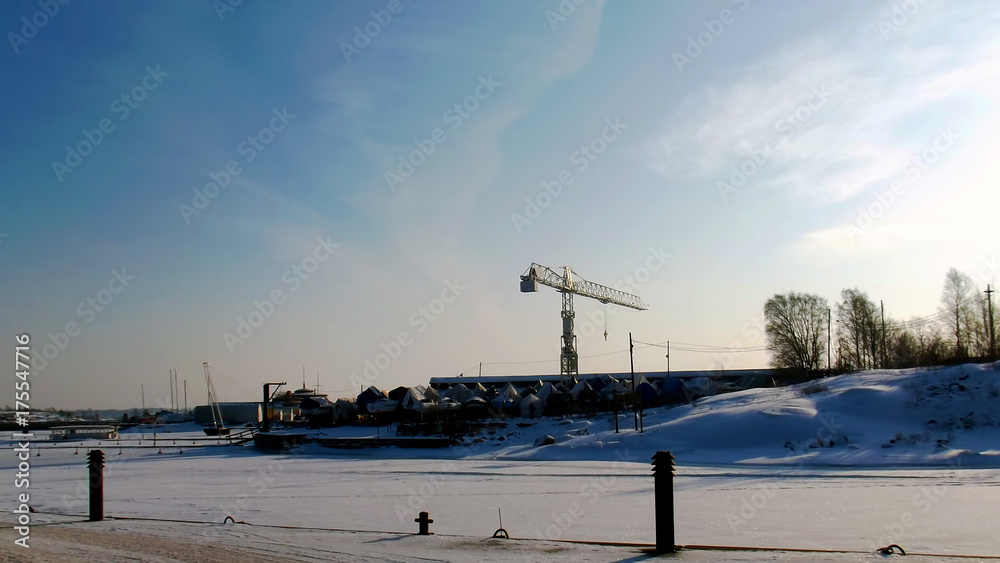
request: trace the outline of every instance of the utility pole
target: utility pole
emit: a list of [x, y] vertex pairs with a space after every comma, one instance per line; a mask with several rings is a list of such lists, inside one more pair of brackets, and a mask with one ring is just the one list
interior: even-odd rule
[[638, 395], [635, 383], [633, 352], [633, 344], [631, 331], [629, 332], [630, 350], [629, 348], [630, 356], [630, 368], [633, 387], [633, 405], [634, 425], [634, 429], [638, 431], [638, 423], [637, 400]]
[[884, 305], [882, 300], [880, 300], [881, 315], [882, 333], [882, 367], [883, 369], [887, 368], [887, 358], [886, 333], [884, 313]]
[[145, 412], [144, 392], [144, 384], [141, 384], [141, 398], [143, 411]]
[[184, 380], [184, 386], [183, 384], [184, 390], [184, 413], [186, 414], [188, 411], [187, 397], [186, 384], [186, 380]]
[[667, 376], [670, 377], [670, 355], [669, 350], [670, 352], [669, 339], [666, 343], [666, 358], [667, 372]]
[[995, 337], [995, 327], [993, 315], [993, 308], [991, 295], [993, 291], [988, 283], [986, 291], [989, 315], [990, 335], [990, 354], [993, 359], [995, 359], [997, 354], [996, 352]]
[[169, 385], [171, 397], [170, 398], [170, 408], [172, 412], [174, 409], [174, 398], [173, 371], [168, 369], [169, 379]]

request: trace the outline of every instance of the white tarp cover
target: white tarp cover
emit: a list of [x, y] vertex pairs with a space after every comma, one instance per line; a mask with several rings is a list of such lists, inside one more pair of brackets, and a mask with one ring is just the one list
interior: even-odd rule
[[553, 384], [549, 382], [544, 382], [540, 387], [535, 393], [538, 397], [544, 401], [553, 391], [557, 391]]
[[587, 381], [583, 380], [578, 382], [571, 390], [570, 392], [574, 400], [576, 400], [580, 392], [587, 390], [593, 390]]
[[544, 401], [536, 395], [532, 394], [522, 399], [520, 405], [521, 417], [529, 417], [533, 416], [537, 417], [542, 415], [544, 408]]
[[628, 393], [627, 388], [619, 381], [613, 378], [609, 378], [609, 381], [601, 391], [601, 394], [605, 396], [614, 396], [626, 394]]
[[460, 383], [449, 388], [445, 393], [445, 397], [453, 399], [458, 403], [463, 403], [473, 396], [473, 393], [464, 384]]
[[500, 395], [504, 396], [510, 399], [515, 399], [519, 398], [520, 394], [518, 390], [510, 383], [509, 383], [500, 391]]
[[400, 402], [400, 404], [404, 409], [417, 410], [421, 410], [422, 401], [426, 398], [421, 387], [409, 387]]

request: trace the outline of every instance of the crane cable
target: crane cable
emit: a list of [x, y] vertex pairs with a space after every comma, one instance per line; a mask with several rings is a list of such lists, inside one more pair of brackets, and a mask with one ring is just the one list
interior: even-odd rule
[[608, 337], [607, 326], [607, 304], [606, 302], [602, 305], [604, 305], [604, 334], [605, 340], [606, 342]]

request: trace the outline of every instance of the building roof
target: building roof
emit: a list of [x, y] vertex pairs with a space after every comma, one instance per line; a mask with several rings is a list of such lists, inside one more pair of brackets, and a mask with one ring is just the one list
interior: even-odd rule
[[[509, 383], [515, 386], [525, 386], [543, 382], [557, 383], [561, 381], [561, 375], [522, 375], [450, 377], [432, 377], [429, 381], [430, 386], [449, 386], [462, 383], [468, 386], [473, 386], [477, 383], [487, 386], [494, 385], [504, 386]], [[640, 372], [635, 373], [637, 380], [644, 376], [647, 380], [662, 379], [668, 377], [683, 379], [688, 379], [700, 377], [707, 377], [715, 379], [735, 380], [746, 376], [763, 375], [770, 375], [778, 370], [762, 368], [760, 369], [721, 370], [676, 371], [669, 372], [664, 371]], [[604, 375], [609, 375], [618, 380], [631, 380], [632, 374], [628, 372], [610, 373], [603, 373], [580, 374], [576, 376], [577, 381], [588, 380]]]

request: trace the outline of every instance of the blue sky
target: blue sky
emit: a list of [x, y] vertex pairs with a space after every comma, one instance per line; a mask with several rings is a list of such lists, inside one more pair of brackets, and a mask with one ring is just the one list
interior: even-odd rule
[[[650, 305], [649, 311], [609, 310], [605, 343], [602, 304], [576, 299], [582, 371], [628, 371], [628, 331], [641, 341], [760, 347], [763, 302], [778, 291], [812, 292], [835, 302], [841, 289], [859, 287], [899, 319], [934, 314], [947, 268], [966, 270], [982, 288], [1000, 278], [996, 232], [1000, 79], [1000, 14], [976, 2], [787, 2], [539, 3], [365, 2], [244, 3], [226, 11], [224, 2], [67, 4], [51, 17], [35, 2], [5, 2], [0, 9], [6, 37], [0, 76], [5, 136], [0, 137], [3, 212], [0, 223], [0, 360], [13, 364], [14, 335], [29, 331], [37, 357], [31, 399], [36, 407], [137, 407], [141, 383], [149, 405], [169, 402], [168, 369], [187, 379], [191, 404], [205, 396], [201, 362], [211, 362], [221, 400], [254, 400], [263, 381], [307, 379], [333, 395], [351, 395], [364, 380], [388, 388], [444, 375], [487, 373], [558, 373], [559, 295], [550, 289], [520, 295], [517, 278], [532, 262], [573, 269], [593, 282], [630, 288]], [[766, 353], [708, 354], [674, 351], [671, 369], [765, 367]], [[664, 369], [664, 352], [651, 346], [636, 352], [637, 369]]]

